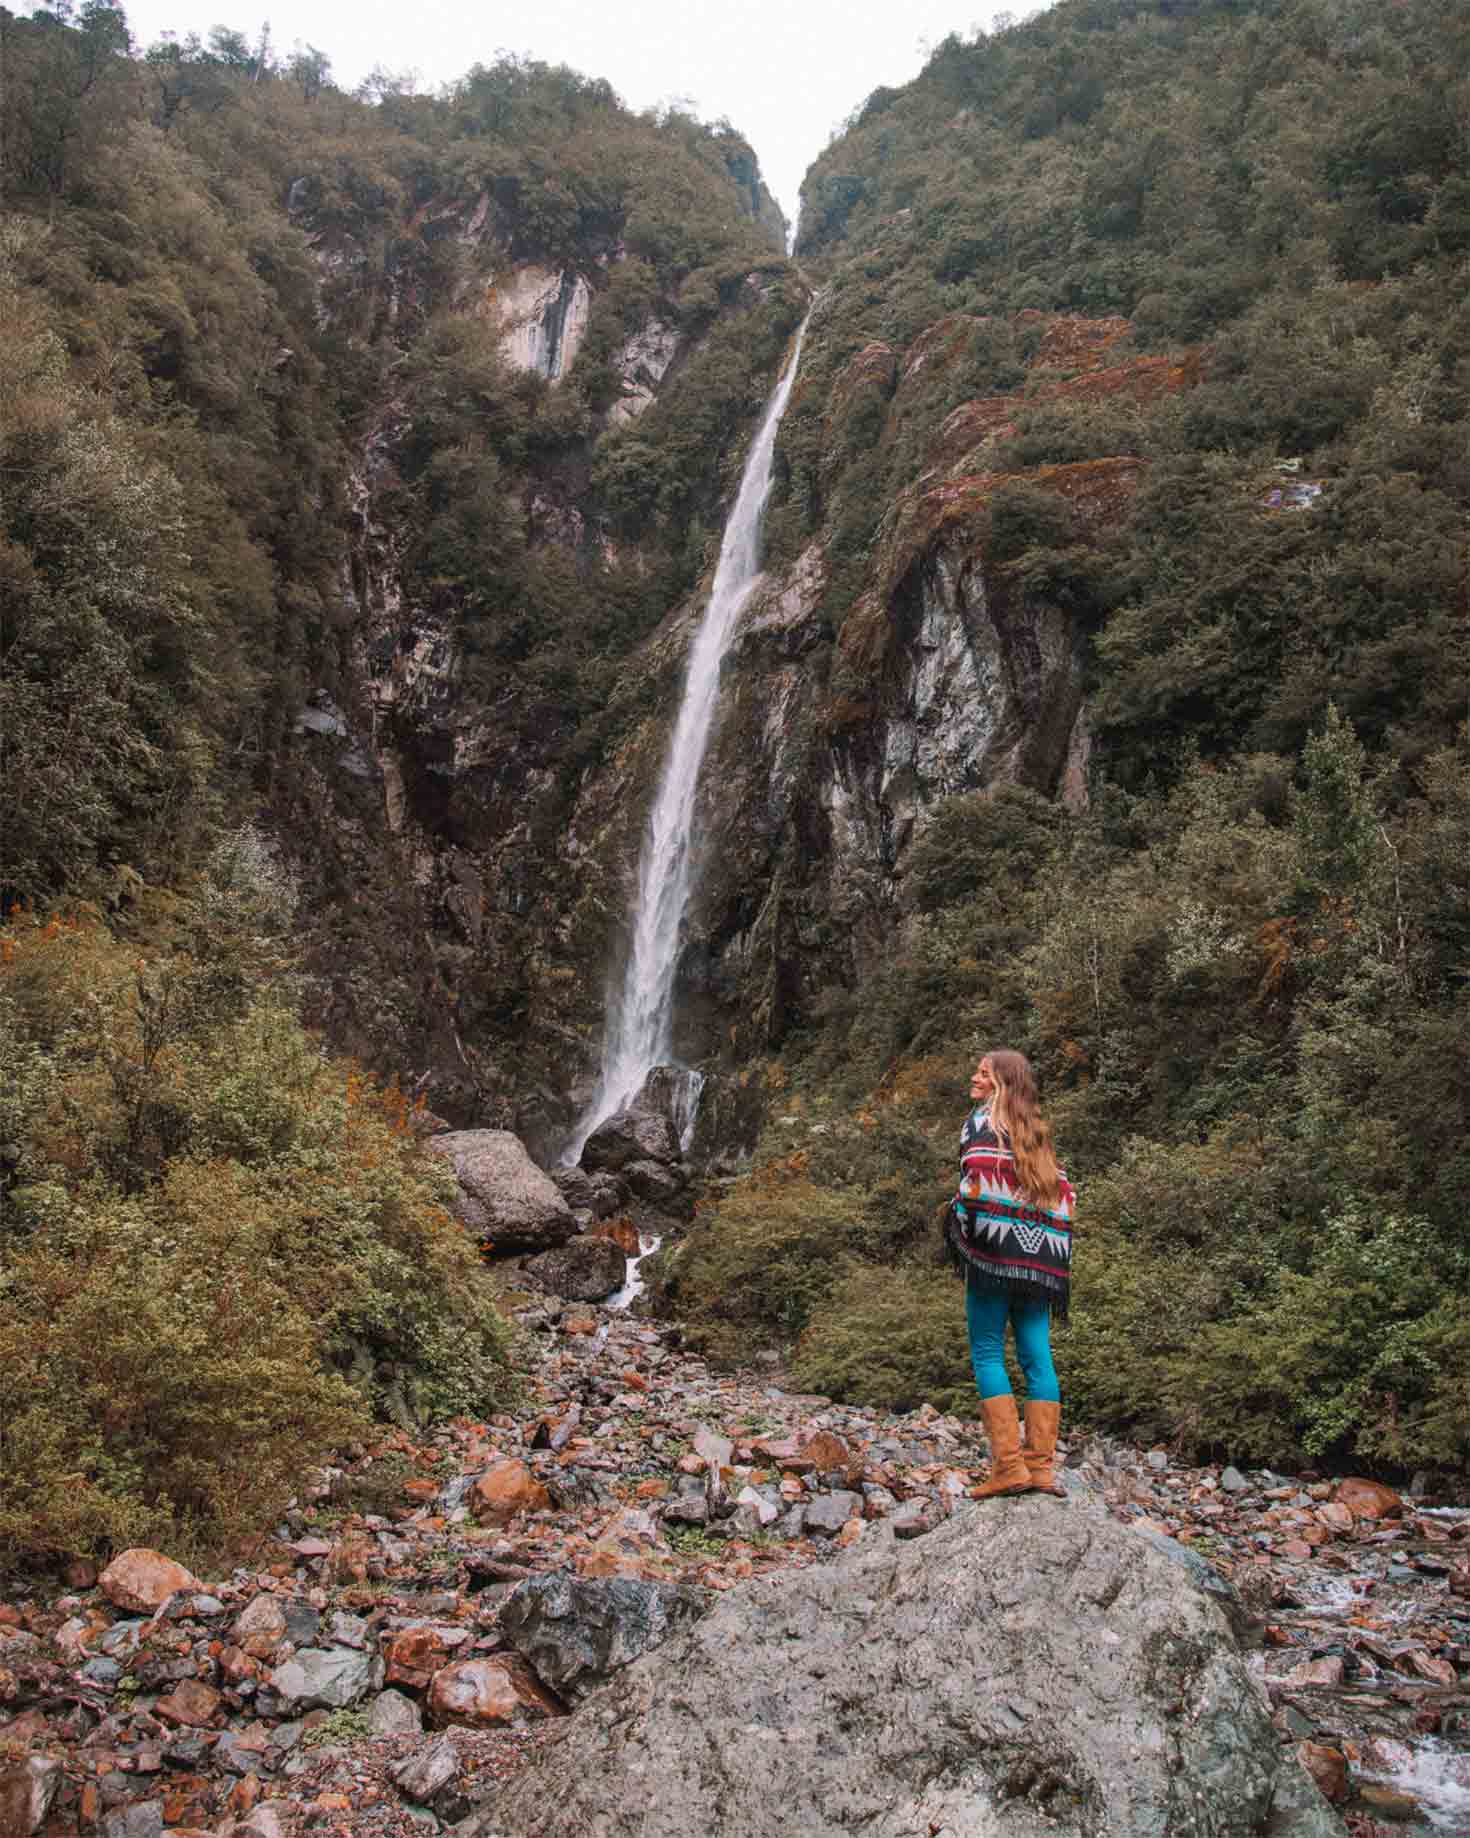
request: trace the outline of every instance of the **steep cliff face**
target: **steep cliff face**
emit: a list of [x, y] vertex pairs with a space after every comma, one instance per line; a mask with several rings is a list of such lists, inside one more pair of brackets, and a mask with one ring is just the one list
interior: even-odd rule
[[[772, 565], [748, 603], [724, 675], [721, 710], [700, 793], [699, 876], [680, 972], [676, 1046], [684, 1059], [731, 1072], [778, 1045], [824, 985], [856, 981], [893, 942], [907, 856], [943, 800], [1001, 781], [1083, 802], [1088, 748], [1081, 617], [1066, 584], [1027, 566], [1035, 505], [1063, 520], [1070, 554], [1104, 555], [1125, 515], [1141, 466], [1132, 456], [1007, 473], [992, 469], [996, 435], [1023, 400], [1019, 393], [968, 402], [940, 414], [932, 386], [973, 328], [945, 321], [898, 351], [869, 344], [839, 368], [816, 417], [833, 457], [865, 413], [864, 439], [912, 448], [914, 477], [887, 508], [849, 604], [834, 618], [834, 532], [829, 521], [788, 562]], [[604, 730], [611, 743], [585, 762], [571, 787], [554, 735], [536, 740], [458, 692], [450, 653], [423, 636], [397, 651], [375, 694], [395, 709], [396, 739], [380, 749], [391, 778], [430, 771], [443, 803], [437, 813], [407, 790], [390, 794], [413, 830], [419, 873], [441, 938], [455, 937], [469, 988], [489, 994], [487, 978], [519, 953], [535, 993], [515, 1017], [519, 1040], [514, 1071], [497, 1064], [493, 1034], [468, 1016], [457, 1049], [489, 1071], [508, 1118], [549, 1153], [584, 1099], [627, 933], [641, 839], [679, 698], [683, 665], [708, 589], [707, 577], [628, 658]], [[1108, 361], [1127, 324], [1027, 315], [1048, 390], [1152, 395], [1188, 385], [1189, 365]], [[820, 304], [810, 333], [820, 370], [826, 326]], [[568, 541], [589, 540], [574, 510], [562, 528]]]
[[[1215, 155], [1257, 78], [1249, 43], [1219, 8], [1131, 11], [1074, 4], [991, 41], [946, 41], [915, 86], [878, 93], [812, 171], [799, 243], [810, 276], [740, 246], [675, 261], [660, 188], [650, 181], [616, 224], [589, 199], [570, 236], [553, 186], [512, 224], [503, 213], [523, 174], [416, 211], [461, 259], [451, 290], [458, 323], [418, 339], [361, 435], [356, 473], [358, 636], [335, 747], [376, 769], [415, 915], [410, 951], [426, 1015], [405, 1055], [432, 1073], [435, 1101], [458, 1117], [510, 1122], [547, 1148], [574, 1114], [598, 1054], [605, 994], [624, 949], [639, 845], [741, 450], [809, 291], [823, 289], [778, 445], [765, 577], [727, 663], [722, 711], [701, 794], [701, 874], [680, 963], [679, 1052], [733, 1068], [781, 1043], [831, 985], [855, 986], [905, 938], [905, 882], [915, 850], [950, 800], [1002, 783], [1082, 807], [1098, 733], [1123, 784], [1169, 783], [1189, 748], [1297, 750], [1336, 683], [1381, 735], [1433, 705], [1425, 745], [1448, 730], [1436, 682], [1396, 668], [1412, 597], [1323, 587], [1335, 565], [1320, 532], [1265, 524], [1272, 467], [1330, 447], [1350, 422], [1337, 395], [1311, 380], [1332, 370], [1364, 414], [1381, 377], [1363, 353], [1394, 350], [1416, 378], [1406, 319], [1363, 266], [1363, 212], [1387, 210], [1357, 154], [1332, 153], [1342, 177], [1329, 209], [1343, 274], [1294, 302], [1273, 296], [1288, 211], [1242, 175], [1281, 167], [1277, 116], [1249, 115], [1254, 164]], [[1078, 134], [1113, 81], [1158, 103], [1198, 90], [1209, 102], [1208, 161], [1183, 134], [1116, 139]], [[1427, 381], [1357, 467], [1366, 543], [1416, 451]], [[706, 147], [756, 237], [768, 213], [740, 145]], [[1304, 13], [1292, 54], [1312, 84], [1338, 80]], [[1343, 670], [1334, 600], [1362, 610], [1352, 669]], [[1271, 588], [1220, 579], [1242, 542]], [[1448, 560], [1404, 570], [1447, 607]], [[369, 970], [340, 1008], [370, 1007], [386, 985]], [[1051, 54], [1090, 73], [1076, 93], [1053, 84]], [[1318, 641], [1286, 606], [1319, 595]], [[1195, 194], [1209, 195], [1211, 239], [1195, 243]], [[1448, 499], [1420, 506], [1438, 531], [1453, 527]], [[1182, 551], [1203, 544], [1220, 565], [1191, 571]], [[398, 279], [391, 306], [412, 321], [413, 287]], [[1383, 228], [1404, 265], [1419, 245]]]
[[[920, 460], [920, 474], [887, 510], [882, 537], [864, 571], [864, 588], [833, 629], [827, 531], [766, 577], [747, 607], [726, 673], [722, 713], [702, 792], [702, 876], [691, 918], [681, 1001], [682, 1051], [732, 1067], [778, 1045], [822, 985], [857, 980], [893, 942], [907, 855], [944, 800], [1002, 781], [1084, 802], [1088, 751], [1082, 623], [1066, 594], [1028, 577], [994, 524], [997, 499], [1019, 486], [1064, 510], [1072, 547], [1103, 555], [1125, 516], [1141, 466], [1130, 457], [1004, 473], [971, 470], [986, 433], [955, 445], [960, 410], [946, 417]], [[884, 390], [897, 368], [895, 354], [868, 347], [842, 372], [826, 417], [839, 422], [860, 387]], [[686, 610], [659, 635], [665, 658], [690, 628]], [[905, 358], [912, 374], [937, 342], [925, 335]], [[1080, 338], [1104, 330], [1073, 320], [1048, 329]], [[1153, 371], [1125, 365], [1113, 381], [1125, 389]], [[583, 797], [606, 801], [607, 791], [595, 774]], [[823, 336], [819, 307], [811, 337]], [[902, 415], [901, 392], [887, 412]]]

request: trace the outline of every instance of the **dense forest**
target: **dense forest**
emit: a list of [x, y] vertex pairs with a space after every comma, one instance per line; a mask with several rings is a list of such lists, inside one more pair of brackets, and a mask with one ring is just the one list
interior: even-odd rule
[[[1470, 314], [1470, 14], [1447, 0], [1233, 0], [1183, 5], [1067, 0], [1024, 25], [942, 45], [913, 85], [874, 93], [807, 175], [796, 251], [827, 289], [781, 440], [784, 474], [771, 540], [785, 556], [824, 540], [835, 688], [862, 706], [875, 585], [916, 522], [968, 506], [998, 596], [1063, 605], [1082, 638], [1091, 749], [1086, 807], [1010, 785], [941, 803], [902, 870], [895, 951], [820, 991], [776, 1064], [760, 1166], [668, 1261], [667, 1293], [718, 1349], [763, 1332], [792, 1343], [804, 1384], [869, 1400], [964, 1399], [969, 1387], [957, 1299], [933, 1255], [969, 1067], [985, 1048], [1010, 1043], [1031, 1054], [1081, 1197], [1077, 1308], [1061, 1352], [1068, 1407], [1092, 1423], [1246, 1459], [1462, 1464], [1470, 1437], [1466, 1184], [1470, 1181], [1470, 748]], [[1101, 534], [1079, 515], [1074, 484], [1113, 463], [1128, 484]]]
[[[764, 1117], [753, 1158], [709, 1185], [691, 1231], [661, 1257], [658, 1298], [713, 1355], [780, 1346], [804, 1385], [867, 1402], [968, 1404], [960, 1299], [935, 1250], [970, 1063], [1000, 1043], [1032, 1056], [1082, 1205], [1076, 1310], [1058, 1351], [1072, 1419], [1244, 1460], [1463, 1465], [1470, 1440], [1470, 987], [1470, 17], [1449, 0], [1067, 0], [1024, 24], [941, 44], [915, 83], [871, 95], [807, 175], [794, 264], [750, 147], [729, 124], [629, 112], [599, 79], [506, 59], [430, 96], [384, 74], [348, 95], [314, 47], [283, 54], [228, 29], [138, 49], [117, 6], [89, 0], [0, 17], [0, 904], [0, 1363], [26, 1404], [0, 1417], [0, 1549], [47, 1557], [185, 1530], [203, 1546], [267, 1518], [301, 1469], [371, 1421], [489, 1409], [515, 1385], [516, 1345], [423, 1157], [415, 1076], [443, 1040], [470, 1070], [429, 1097], [479, 1121], [587, 1064], [620, 886], [585, 802], [626, 840], [678, 679], [668, 621], [707, 578], [746, 439], [812, 288], [821, 290], [778, 448], [767, 557], [778, 582], [820, 557], [820, 605], [793, 674], [822, 695], [819, 750], [855, 747], [882, 696], [913, 559], [940, 528], [980, 559], [1000, 623], [1052, 608], [1072, 635], [1085, 687], [1085, 738], [1069, 788], [1019, 772], [926, 808], [863, 935], [802, 907], [801, 956], [737, 1077]], [[510, 364], [491, 306], [530, 268], [586, 288], [586, 332], [564, 376]], [[482, 722], [489, 789], [467, 793], [380, 686], [435, 646], [452, 660], [430, 687]], [[420, 763], [397, 791], [367, 769], [326, 780], [313, 737], [342, 712], [382, 752]], [[632, 417], [625, 353], [653, 327], [680, 354]], [[798, 905], [806, 831], [783, 844]]]

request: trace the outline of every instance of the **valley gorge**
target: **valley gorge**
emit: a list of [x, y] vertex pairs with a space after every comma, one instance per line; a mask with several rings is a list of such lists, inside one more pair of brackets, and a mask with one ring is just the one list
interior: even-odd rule
[[[436, 92], [380, 71], [357, 91], [225, 28], [139, 47], [115, 6], [0, 15], [0, 1640], [0, 1838], [734, 1830], [1323, 1838], [1468, 1831], [1470, 1264], [1466, 1258], [1470, 599], [1470, 20], [1446, 0], [1077, 0], [943, 39], [912, 82], [861, 98], [812, 165], [788, 226], [740, 129], [671, 105], [636, 113], [597, 75], [501, 54]], [[938, 1254], [972, 1065], [1003, 1044], [1028, 1055], [1079, 1203], [1074, 1309], [1057, 1333], [1066, 1498], [988, 1499], [962, 1291]]]

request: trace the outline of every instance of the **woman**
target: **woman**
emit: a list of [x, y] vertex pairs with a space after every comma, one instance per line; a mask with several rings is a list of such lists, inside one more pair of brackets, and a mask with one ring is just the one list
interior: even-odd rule
[[[1036, 1083], [1030, 1064], [1019, 1052], [1000, 1050], [989, 1053], [977, 1065], [969, 1090], [975, 1105], [961, 1132], [961, 1183], [946, 1220], [945, 1235], [950, 1258], [965, 1276], [971, 1358], [991, 1453], [991, 1474], [976, 1498], [1039, 1490], [1060, 1494], [1053, 1469], [1060, 1414], [1060, 1395], [1050, 1349], [1049, 1316], [1067, 1317], [1074, 1193], [1056, 1159], [1049, 1128], [1039, 1113]], [[1025, 1450], [1021, 1444], [1021, 1425], [1003, 1360], [1007, 1320], [1014, 1328], [1018, 1358], [1026, 1381]]]

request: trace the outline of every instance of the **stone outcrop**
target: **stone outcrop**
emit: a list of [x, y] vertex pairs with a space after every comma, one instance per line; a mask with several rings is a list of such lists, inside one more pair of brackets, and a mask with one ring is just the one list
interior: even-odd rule
[[586, 278], [573, 272], [523, 264], [485, 290], [485, 312], [501, 325], [500, 350], [507, 363], [514, 368], [533, 372], [554, 383], [571, 367], [586, 331], [591, 307], [591, 291]]
[[644, 412], [654, 400], [659, 386], [674, 362], [680, 342], [678, 329], [657, 319], [653, 319], [629, 337], [612, 359], [613, 367], [621, 380], [622, 394], [609, 411], [609, 421], [615, 425], [629, 422]]
[[500, 1250], [542, 1251], [564, 1243], [576, 1233], [576, 1220], [567, 1201], [547, 1174], [533, 1162], [517, 1136], [504, 1130], [469, 1130], [445, 1133], [430, 1140], [428, 1148], [449, 1160], [459, 1184], [458, 1216], [470, 1232]]
[[525, 1771], [474, 1825], [478, 1838], [535, 1838], [572, 1829], [606, 1838], [777, 1838], [793, 1831], [885, 1838], [944, 1832], [946, 1838], [1096, 1838], [1101, 1832], [1134, 1838], [1330, 1838], [1342, 1829], [1290, 1752], [1284, 1755], [1222, 1608], [1178, 1559], [1079, 1500], [1026, 1499], [966, 1509], [917, 1544], [898, 1545], [879, 1531], [840, 1560], [731, 1594], [697, 1625], [615, 1679], [549, 1758]]

